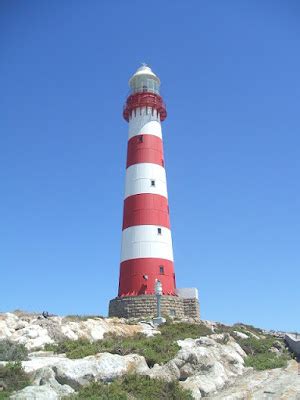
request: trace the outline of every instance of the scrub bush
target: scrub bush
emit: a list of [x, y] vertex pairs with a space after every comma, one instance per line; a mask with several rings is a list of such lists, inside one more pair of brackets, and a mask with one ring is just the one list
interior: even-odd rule
[[22, 389], [30, 384], [30, 380], [28, 376], [25, 372], [22, 367], [21, 362], [16, 362], [12, 363], [8, 363], [4, 366], [0, 366], [0, 388], [2, 388], [2, 391], [0, 391], [0, 399], [8, 399], [11, 392]]
[[18, 361], [27, 360], [28, 354], [26, 347], [22, 344], [15, 343], [8, 340], [1, 340], [0, 343], [0, 361]]
[[80, 358], [99, 353], [106, 352], [123, 355], [135, 353], [144, 356], [149, 366], [152, 367], [155, 363], [162, 364], [167, 362], [177, 355], [179, 348], [176, 341], [180, 339], [191, 338], [196, 338], [207, 335], [212, 333], [211, 330], [202, 324], [172, 323], [166, 323], [159, 328], [161, 333], [151, 337], [147, 337], [142, 334], [137, 334], [133, 336], [129, 336], [125, 337], [108, 334], [101, 340], [92, 342], [86, 339], [80, 339], [75, 341], [71, 340], [65, 340], [56, 344], [47, 344], [44, 349], [58, 353], [66, 353], [68, 358]]
[[161, 400], [192, 400], [193, 398], [190, 392], [181, 388], [178, 382], [166, 382], [162, 380], [155, 379], [151, 379], [147, 376], [128, 375], [114, 381], [110, 384], [99, 382], [94, 382], [80, 389], [78, 393], [70, 396], [69, 398], [74, 399], [109, 400], [128, 400], [132, 399], [145, 400], [152, 400], [155, 398]]

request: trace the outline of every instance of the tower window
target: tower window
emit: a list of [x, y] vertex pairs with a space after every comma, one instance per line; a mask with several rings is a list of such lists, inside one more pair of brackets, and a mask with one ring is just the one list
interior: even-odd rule
[[155, 187], [155, 180], [151, 180], [151, 186], [154, 187]]
[[142, 143], [143, 141], [143, 135], [140, 135], [138, 138], [139, 143]]
[[164, 275], [164, 266], [160, 265], [159, 268], [159, 274]]
[[162, 229], [161, 228], [157, 228], [157, 232], [160, 236], [162, 233]]

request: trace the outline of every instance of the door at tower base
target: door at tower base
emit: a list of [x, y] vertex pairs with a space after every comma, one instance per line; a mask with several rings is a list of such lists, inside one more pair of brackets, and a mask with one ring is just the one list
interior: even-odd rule
[[[109, 317], [130, 318], [134, 318], [155, 317], [157, 310], [157, 299], [155, 295], [140, 295], [136, 296], [130, 296], [118, 297], [110, 301], [109, 306]], [[200, 320], [200, 310], [198, 298], [185, 298], [177, 296], [171, 296], [163, 295], [161, 298], [161, 312], [164, 317], [170, 317], [180, 319], [192, 319], [196, 321]]]

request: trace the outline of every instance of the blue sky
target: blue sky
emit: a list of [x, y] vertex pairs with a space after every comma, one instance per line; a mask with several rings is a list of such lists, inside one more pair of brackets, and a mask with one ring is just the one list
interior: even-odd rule
[[106, 314], [109, 299], [117, 295], [127, 134], [127, 124], [122, 118], [122, 107], [128, 92], [127, 80], [142, 62], [147, 62], [162, 79], [162, 92], [168, 108], [168, 118], [163, 124], [166, 163], [177, 282], [179, 287], [198, 286], [202, 318], [232, 323], [241, 321], [262, 327], [286, 330], [300, 330], [298, 318], [300, 267], [300, 128], [299, 115], [300, 93], [300, 4], [296, 1], [150, 1], [29, 1], [2, 0], [0, 7], [0, 227], [0, 311], [22, 309], [67, 314]]

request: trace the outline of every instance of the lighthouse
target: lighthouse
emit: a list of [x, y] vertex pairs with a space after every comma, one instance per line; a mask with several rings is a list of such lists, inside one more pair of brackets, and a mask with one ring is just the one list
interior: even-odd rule
[[160, 93], [160, 78], [144, 63], [129, 80], [130, 93], [124, 105], [123, 116], [128, 123], [128, 136], [124, 199], [118, 296], [110, 302], [109, 315], [121, 317], [137, 317], [155, 314], [156, 306], [155, 288], [158, 281], [162, 289], [161, 304], [163, 314], [178, 317], [190, 316], [194, 318], [199, 318], [199, 311], [198, 294], [196, 289], [177, 289], [175, 276], [173, 250], [167, 187], [166, 170], [163, 147], [163, 138], [161, 124], [167, 116], [166, 107]]

